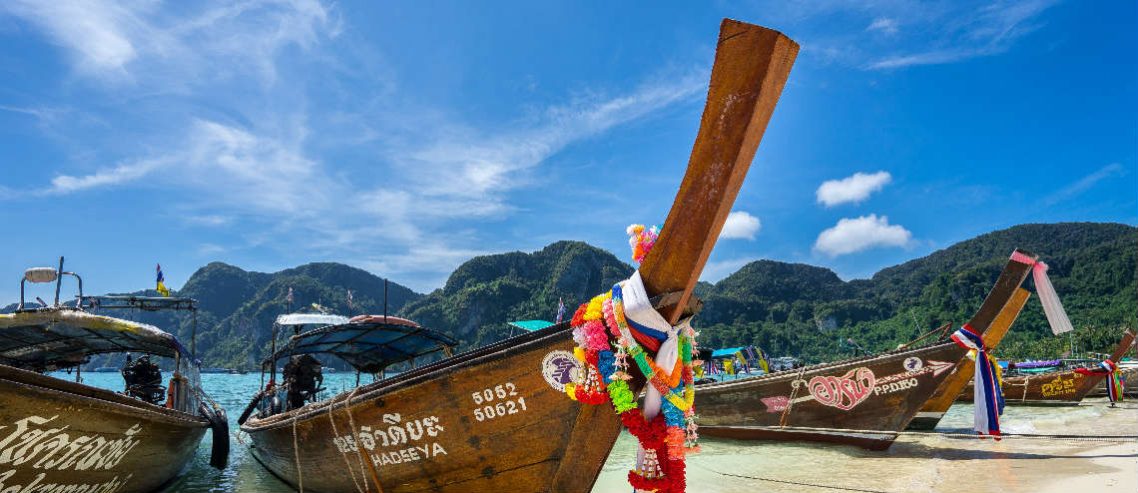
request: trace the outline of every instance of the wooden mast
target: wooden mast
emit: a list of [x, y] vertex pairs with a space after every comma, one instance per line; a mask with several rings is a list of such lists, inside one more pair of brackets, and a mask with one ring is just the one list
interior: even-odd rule
[[653, 296], [673, 292], [681, 293], [673, 309], [664, 315], [673, 325], [679, 319], [718, 237], [741, 186], [784, 86], [799, 49], [798, 44], [777, 31], [725, 18], [722, 23], [705, 107], [686, 173], [658, 241], [640, 267], [648, 294]]

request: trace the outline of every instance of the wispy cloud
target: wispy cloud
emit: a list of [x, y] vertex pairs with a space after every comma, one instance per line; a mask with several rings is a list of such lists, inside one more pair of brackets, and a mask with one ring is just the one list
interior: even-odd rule
[[[54, 45], [75, 74], [68, 82], [80, 87], [115, 115], [105, 130], [111, 144], [85, 149], [82, 158], [62, 164], [49, 184], [23, 186], [22, 195], [122, 193], [137, 189], [160, 191], [175, 205], [178, 220], [197, 227], [222, 227], [241, 241], [204, 243], [198, 254], [213, 254], [220, 245], [232, 252], [247, 248], [280, 248], [286, 256], [321, 256], [373, 267], [385, 275], [404, 273], [434, 281], [471, 256], [482, 253], [485, 242], [471, 222], [497, 220], [515, 212], [511, 192], [535, 184], [541, 165], [567, 148], [677, 104], [698, 99], [706, 87], [707, 71], [693, 70], [645, 78], [641, 84], [600, 90], [583, 81], [561, 100], [516, 108], [518, 117], [487, 124], [445, 108], [408, 99], [378, 49], [344, 40], [339, 7], [312, 0], [238, 1], [186, 5], [149, 2], [66, 1], [47, 3], [18, 0], [0, 4], [0, 14], [24, 22], [32, 33]], [[90, 143], [92, 136], [65, 121], [52, 130], [79, 145]], [[27, 103], [3, 107], [43, 119], [54, 117]]]
[[890, 35], [896, 34], [898, 31], [898, 24], [895, 19], [887, 17], [878, 17], [865, 29], [868, 31], [872, 31], [879, 32]]
[[913, 235], [902, 226], [889, 224], [887, 216], [869, 215], [856, 218], [841, 218], [836, 225], [821, 232], [814, 245], [814, 250], [830, 257], [834, 257], [854, 253], [876, 247], [903, 247], [909, 245]]
[[[224, 78], [245, 67], [255, 67], [266, 82], [275, 80], [275, 58], [281, 48], [290, 45], [308, 48], [322, 36], [334, 36], [339, 32], [338, 21], [320, 2], [313, 0], [214, 2], [199, 9], [173, 13], [164, 11], [158, 3], [144, 1], [114, 2], [102, 0], [63, 0], [48, 2], [13, 0], [0, 3], [0, 12], [22, 19], [36, 26], [51, 42], [64, 50], [78, 73], [110, 83], [137, 83], [144, 79], [183, 84], [206, 79]], [[227, 71], [211, 69], [228, 66]]]
[[824, 181], [816, 191], [816, 201], [829, 207], [845, 203], [858, 203], [866, 199], [872, 194], [880, 190], [892, 180], [891, 174], [885, 171], [880, 171], [870, 174], [857, 171], [854, 175], [841, 179]]
[[1043, 14], [1060, 0], [964, 0], [949, 2], [913, 2], [905, 0], [766, 2], [762, 8], [762, 14], [780, 24], [794, 27], [805, 54], [827, 63], [837, 63], [870, 71], [895, 70], [912, 66], [954, 63], [1003, 53], [1013, 48], [1022, 38], [1044, 26]]
[[679, 78], [646, 83], [627, 94], [609, 97], [592, 96], [578, 98], [567, 104], [550, 106], [536, 116], [507, 128], [480, 130], [461, 122], [432, 122], [414, 141], [428, 144], [393, 148], [388, 156], [411, 182], [417, 194], [443, 201], [457, 214], [489, 215], [503, 212], [508, 206], [502, 202], [502, 193], [526, 183], [528, 171], [571, 144], [603, 133], [618, 125], [641, 119], [652, 112], [698, 95], [706, 85], [705, 73], [695, 72]]
[[733, 211], [728, 216], [719, 237], [721, 239], [744, 239], [753, 240], [761, 229], [761, 223], [760, 219], [744, 211]]
[[1047, 9], [1055, 4], [1058, 0], [1030, 0], [1019, 2], [998, 2], [974, 9], [964, 8], [954, 13], [960, 18], [946, 22], [939, 27], [932, 24], [931, 38], [923, 49], [892, 54], [870, 60], [866, 67], [871, 70], [894, 69], [918, 65], [946, 64], [974, 58], [1004, 53], [1020, 38], [1038, 29], [1041, 25], [1037, 18]]
[[1103, 167], [1058, 191], [1044, 199], [1044, 204], [1049, 205], [1053, 205], [1077, 196], [1085, 192], [1101, 181], [1108, 179], [1115, 176], [1124, 176], [1127, 170], [1119, 163], [1112, 163]]
[[64, 194], [82, 191], [94, 188], [108, 187], [131, 182], [140, 179], [159, 167], [164, 163], [164, 159], [146, 159], [137, 162], [121, 164], [114, 167], [100, 170], [88, 175], [79, 176], [61, 175], [55, 177], [51, 182], [51, 187], [41, 192], [45, 194]]

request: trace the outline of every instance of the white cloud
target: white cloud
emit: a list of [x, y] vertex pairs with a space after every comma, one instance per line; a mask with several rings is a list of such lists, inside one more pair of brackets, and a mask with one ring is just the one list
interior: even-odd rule
[[1030, 0], [1021, 2], [997, 2], [981, 7], [961, 6], [959, 11], [948, 11], [943, 18], [923, 19], [929, 26], [929, 34], [933, 38], [925, 42], [926, 47], [912, 52], [893, 54], [871, 60], [865, 67], [872, 70], [893, 69], [918, 65], [946, 64], [974, 58], [994, 55], [1006, 52], [1020, 38], [1038, 29], [1041, 24], [1036, 20], [1047, 9], [1055, 4], [1058, 0]]
[[838, 180], [829, 180], [822, 183], [816, 191], [816, 201], [829, 207], [850, 202], [857, 203], [863, 201], [873, 193], [880, 190], [891, 181], [892, 177], [888, 172], [880, 171], [870, 174], [858, 172], [851, 176]]
[[821, 232], [814, 245], [814, 250], [832, 257], [849, 254], [877, 247], [903, 247], [909, 245], [913, 235], [901, 225], [890, 225], [886, 216], [879, 217], [874, 214], [853, 219], [847, 218], [840, 219], [836, 225]]
[[42, 2], [19, 0], [3, 2], [1, 9], [11, 14], [25, 19], [41, 28], [58, 45], [72, 52], [77, 67], [84, 72], [95, 74], [106, 72], [124, 73], [126, 65], [137, 57], [137, 52], [127, 32], [131, 30], [148, 31], [129, 8], [116, 3], [97, 0], [65, 0]]
[[706, 86], [706, 73], [693, 73], [686, 76], [648, 83], [627, 94], [608, 98], [596, 96], [578, 99], [568, 104], [551, 106], [529, 121], [516, 123], [512, 127], [490, 131], [473, 128], [463, 123], [447, 121], [428, 122], [421, 134], [415, 136], [415, 142], [429, 142], [426, 146], [396, 147], [388, 157], [402, 168], [403, 174], [411, 180], [418, 195], [440, 200], [458, 215], [497, 214], [509, 208], [503, 201], [501, 193], [525, 184], [527, 177], [525, 173], [571, 144], [605, 132], [616, 126], [640, 119], [657, 110], [699, 95]]
[[43, 2], [23, 0], [0, 2], [0, 12], [22, 19], [39, 28], [52, 43], [65, 50], [78, 73], [105, 81], [137, 83], [141, 80], [167, 86], [191, 83], [198, 80], [231, 77], [235, 71], [254, 70], [267, 82], [275, 81], [275, 57], [283, 46], [293, 45], [308, 49], [322, 36], [336, 36], [340, 27], [320, 2], [312, 0], [213, 2], [200, 9], [178, 12], [165, 12], [157, 2], [113, 2], [102, 0], [63, 0]]
[[753, 240], [761, 228], [761, 223], [760, 219], [744, 211], [733, 211], [728, 216], [719, 237], [721, 239], [746, 239]]
[[52, 179], [51, 187], [43, 192], [49, 194], [64, 194], [82, 191], [93, 188], [112, 186], [133, 181], [145, 176], [162, 165], [165, 161], [161, 159], [148, 159], [133, 163], [121, 164], [112, 168], [100, 170], [90, 175], [81, 176], [59, 175]]
[[898, 24], [896, 20], [888, 17], [878, 17], [865, 29], [868, 31], [876, 31], [891, 35], [898, 33]]
[[[640, 86], [613, 94], [581, 88], [565, 103], [523, 108], [524, 117], [498, 125], [479, 124], [397, 93], [398, 73], [383, 65], [384, 55], [356, 40], [335, 43], [341, 31], [338, 9], [314, 0], [220, 1], [184, 5], [149, 1], [40, 3], [20, 1], [0, 4], [0, 18], [11, 17], [26, 25], [28, 32], [58, 47], [76, 75], [69, 83], [97, 88], [91, 95], [114, 123], [97, 129], [109, 144], [84, 149], [83, 162], [96, 162], [98, 166], [67, 165], [52, 181], [23, 195], [68, 194], [147, 187], [167, 191], [180, 219], [196, 226], [227, 226], [251, 247], [288, 243], [286, 255], [312, 255], [383, 267], [383, 272], [414, 272], [419, 279], [438, 277], [479, 251], [468, 248], [486, 239], [464, 230], [470, 220], [501, 217], [514, 211], [509, 192], [530, 185], [542, 163], [572, 145], [681, 102], [697, 100], [706, 91], [706, 71], [650, 79]], [[60, 139], [82, 144], [99, 140], [67, 114], [58, 128]], [[0, 107], [46, 120], [54, 115], [23, 107]], [[0, 199], [16, 195], [0, 187]], [[349, 165], [335, 161], [348, 154]], [[123, 156], [122, 141], [132, 150]], [[226, 243], [232, 251], [243, 246]]]
[[1103, 180], [1115, 176], [1121, 176], [1126, 174], [1126, 170], [1120, 163], [1111, 163], [1086, 176], [1062, 189], [1045, 199], [1044, 203], [1048, 205], [1053, 205], [1062, 201], [1079, 195], [1093, 187], [1094, 185]]

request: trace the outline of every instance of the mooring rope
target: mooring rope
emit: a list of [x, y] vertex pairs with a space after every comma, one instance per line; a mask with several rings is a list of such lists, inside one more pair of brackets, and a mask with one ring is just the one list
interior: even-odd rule
[[292, 421], [292, 434], [294, 449], [294, 455], [297, 473], [299, 493], [303, 493], [304, 490], [303, 485], [303, 479], [302, 470], [300, 465], [299, 450], [297, 435], [297, 419], [294, 417]]
[[[377, 472], [374, 465], [371, 460], [365, 460], [364, 453], [360, 447], [360, 443], [353, 415], [350, 408], [351, 401], [360, 387], [354, 388], [345, 401], [344, 408], [348, 415], [353, 437], [357, 445], [357, 450], [360, 461], [361, 476], [366, 464], [367, 469], [371, 474], [373, 482], [376, 484], [378, 493], [383, 493], [383, 487], [379, 480]], [[366, 477], [364, 477], [364, 484], [367, 485]]]
[[1138, 443], [1138, 436], [1132, 435], [1087, 435], [1065, 434], [1024, 434], [1012, 433], [1002, 434], [997, 437], [966, 432], [900, 431], [815, 427], [797, 426], [772, 426], [750, 425], [744, 428], [766, 429], [777, 431], [802, 431], [811, 432], [874, 435], [886, 437], [910, 436], [948, 438], [953, 439], [991, 439], [995, 438], [1004, 439], [1053, 440], [1079, 442], [1121, 443]]
[[810, 483], [753, 476], [721, 472], [695, 463], [697, 467], [722, 476], [761, 481], [784, 484], [834, 490], [847, 491], [861, 493], [890, 493], [885, 491], [854, 488]]
[[806, 369], [804, 365], [798, 373], [798, 375], [791, 381], [792, 391], [786, 406], [783, 411], [780, 417], [780, 426], [786, 426], [786, 422], [789, 416], [792, 407], [797, 397], [799, 389], [804, 383], [800, 383]]
[[[360, 486], [350, 462], [346, 451], [342, 451], [341, 454], [344, 460], [353, 483], [358, 493], [366, 493], [367, 490]], [[328, 411], [328, 417], [335, 437], [339, 438], [339, 434], [333, 416], [334, 405], [330, 405], [327, 407]], [[366, 477], [363, 477], [364, 485], [367, 486]], [[357, 449], [359, 445], [357, 442]], [[361, 468], [361, 475], [363, 472]]]

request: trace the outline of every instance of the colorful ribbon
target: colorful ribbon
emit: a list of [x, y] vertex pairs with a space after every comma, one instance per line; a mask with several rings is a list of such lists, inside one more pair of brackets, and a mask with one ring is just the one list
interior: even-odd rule
[[1011, 255], [1011, 260], [1033, 266], [1033, 277], [1037, 294], [1040, 299], [1053, 334], [1058, 335], [1073, 330], [1073, 327], [1054, 288], [1047, 275], [1048, 267], [1046, 263], [1037, 260], [1017, 250]]
[[999, 418], [1003, 411], [1004, 401], [998, 377], [994, 368], [996, 366], [988, 354], [982, 336], [975, 331], [968, 323], [950, 337], [958, 346], [976, 351], [976, 358], [974, 388], [974, 428], [978, 433], [1000, 436]]
[[1118, 365], [1109, 359], [1100, 362], [1099, 368], [1093, 368], [1089, 369], [1083, 368], [1076, 368], [1075, 372], [1085, 375], [1106, 375], [1106, 385], [1108, 392], [1108, 396], [1111, 403], [1121, 402], [1123, 398], [1124, 385], [1122, 380], [1121, 371]]

